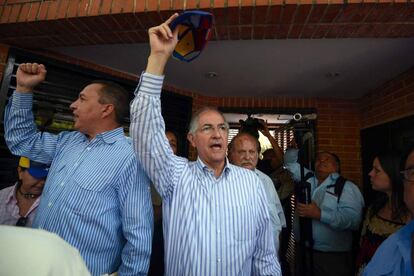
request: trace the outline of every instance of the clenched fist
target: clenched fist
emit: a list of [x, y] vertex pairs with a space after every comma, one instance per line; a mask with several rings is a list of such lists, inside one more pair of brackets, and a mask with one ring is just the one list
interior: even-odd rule
[[43, 64], [31, 63], [24, 63], [19, 65], [16, 75], [17, 86], [16, 89], [17, 92], [25, 93], [29, 93], [33, 91], [34, 87], [44, 81], [47, 73], [45, 66]]

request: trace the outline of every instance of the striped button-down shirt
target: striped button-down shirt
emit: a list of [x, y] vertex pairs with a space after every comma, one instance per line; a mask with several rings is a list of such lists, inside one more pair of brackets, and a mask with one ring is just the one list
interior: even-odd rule
[[174, 155], [165, 136], [165, 125], [161, 115], [160, 94], [164, 77], [144, 73], [136, 91], [136, 97], [131, 106], [131, 133], [137, 153], [144, 168], [150, 176], [163, 200], [163, 218], [166, 264], [166, 275], [280, 275], [280, 269], [273, 243], [266, 197], [260, 179], [251, 171], [231, 165], [226, 161], [226, 165], [220, 177], [216, 178], [213, 172], [199, 159], [195, 162], [190, 162], [186, 159]]
[[148, 178], [137, 161], [130, 138], [125, 137], [122, 127], [102, 133], [90, 140], [80, 132], [62, 132], [57, 135], [45, 132], [38, 132], [34, 123], [32, 109], [32, 94], [22, 94], [15, 92], [6, 108], [5, 117], [6, 142], [13, 154], [25, 156], [32, 160], [44, 163], [51, 163], [50, 169], [33, 227], [40, 228], [56, 233], [69, 243], [78, 249], [92, 274], [97, 275], [119, 271], [119, 275], [135, 275], [147, 273], [151, 248], [152, 216]]

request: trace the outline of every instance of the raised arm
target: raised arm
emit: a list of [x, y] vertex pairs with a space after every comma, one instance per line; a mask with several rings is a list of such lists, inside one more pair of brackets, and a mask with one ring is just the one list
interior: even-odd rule
[[185, 159], [175, 156], [172, 151], [165, 135], [165, 124], [161, 114], [161, 107], [160, 96], [164, 78], [163, 74], [165, 66], [174, 49], [177, 42], [178, 29], [173, 34], [167, 25], [178, 15], [174, 14], [164, 23], [156, 27], [150, 28], [148, 32], [150, 41], [151, 53], [148, 59], [148, 64], [145, 72], [142, 76], [139, 84], [135, 92], [135, 98], [131, 105], [131, 135], [137, 155], [146, 171], [160, 194], [164, 199], [170, 195], [173, 191], [180, 169], [186, 163]]
[[24, 63], [19, 66], [16, 75], [17, 85], [16, 90], [10, 99], [5, 111], [4, 121], [5, 135], [6, 142], [11, 152], [16, 155], [25, 156], [30, 159], [45, 163], [50, 163], [54, 155], [58, 138], [58, 136], [48, 133], [38, 131], [34, 121], [34, 116], [32, 111], [33, 97], [33, 89], [45, 79], [47, 73], [44, 65], [35, 63]]
[[260, 130], [264, 136], [268, 139], [272, 146], [272, 148], [274, 152], [278, 163], [277, 166], [278, 167], [282, 165], [283, 165], [283, 151], [279, 146], [276, 140], [271, 134], [265, 121], [260, 121], [260, 123], [262, 127]]

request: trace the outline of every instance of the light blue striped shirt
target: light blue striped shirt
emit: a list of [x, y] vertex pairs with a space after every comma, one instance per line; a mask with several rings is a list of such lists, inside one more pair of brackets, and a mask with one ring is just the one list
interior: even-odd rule
[[221, 177], [215, 178], [214, 173], [199, 159], [195, 162], [190, 162], [186, 159], [174, 155], [165, 136], [165, 127], [161, 112], [160, 94], [164, 77], [144, 73], [136, 91], [136, 97], [131, 106], [131, 135], [134, 141], [134, 146], [143, 165], [163, 199], [163, 224], [164, 228], [166, 275], [221, 275], [225, 276], [236, 275], [280, 275], [280, 268], [277, 260], [272, 237], [266, 197], [260, 179], [251, 171], [231, 165], [227, 161]]
[[129, 138], [125, 137], [122, 127], [98, 135], [90, 141], [81, 132], [62, 132], [56, 135], [45, 132], [38, 132], [34, 123], [32, 109], [32, 94], [22, 94], [15, 92], [6, 108], [5, 117], [5, 139], [13, 154], [26, 156], [30, 159], [45, 163], [51, 163], [50, 171], [44, 189], [33, 227], [40, 228], [56, 233], [69, 243], [78, 249], [92, 274], [97, 275], [119, 271], [119, 275], [143, 275], [147, 273], [151, 248], [152, 222], [152, 211], [149, 188], [149, 180], [138, 162]]

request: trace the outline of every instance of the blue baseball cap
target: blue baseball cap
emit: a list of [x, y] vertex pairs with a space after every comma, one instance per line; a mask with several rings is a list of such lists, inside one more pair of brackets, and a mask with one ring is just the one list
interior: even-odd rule
[[30, 175], [34, 177], [39, 179], [46, 178], [48, 174], [49, 168], [49, 166], [45, 164], [33, 161], [25, 157], [21, 157], [19, 161], [19, 166], [27, 169]]

